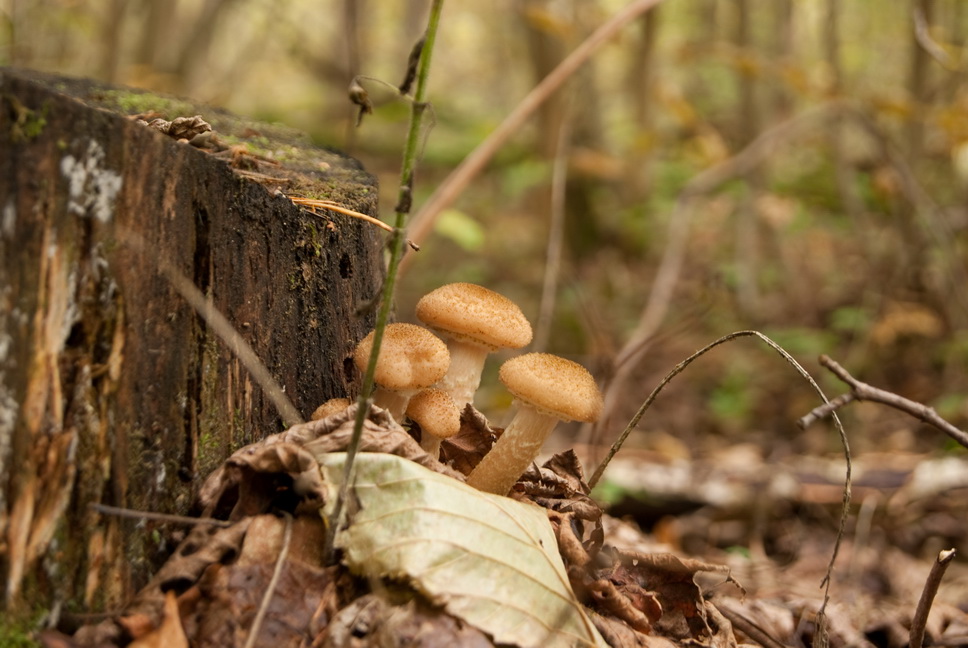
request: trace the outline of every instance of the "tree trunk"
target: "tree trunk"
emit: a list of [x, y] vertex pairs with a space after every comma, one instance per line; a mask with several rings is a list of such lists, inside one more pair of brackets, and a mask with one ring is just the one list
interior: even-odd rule
[[[146, 93], [0, 68], [0, 567], [8, 615], [66, 605], [100, 610], [118, 605], [138, 589], [170, 549], [169, 528], [158, 523], [101, 516], [88, 505], [100, 503], [146, 511], [189, 513], [199, 482], [233, 450], [283, 428], [280, 415], [237, 358], [159, 271], [161, 261], [190, 279], [234, 325], [279, 382], [304, 418], [329, 397], [355, 395], [357, 376], [347, 354], [372, 325], [371, 309], [360, 308], [375, 296], [382, 280], [382, 232], [363, 221], [329, 212], [307, 214], [280, 193], [333, 200], [350, 209], [376, 215], [376, 181], [352, 159], [310, 146], [297, 134], [277, 126], [249, 123], [220, 111]], [[151, 113], [168, 119], [199, 114], [214, 127], [217, 141], [236, 145], [207, 151], [177, 140], [119, 113]]]

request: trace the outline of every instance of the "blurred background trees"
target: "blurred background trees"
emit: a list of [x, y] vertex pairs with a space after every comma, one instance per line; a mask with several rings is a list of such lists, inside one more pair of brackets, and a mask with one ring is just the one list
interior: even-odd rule
[[[398, 318], [410, 321], [417, 297], [443, 282], [461, 280], [483, 283], [516, 300], [537, 323], [545, 284], [546, 350], [581, 360], [611, 385], [609, 417], [595, 431], [604, 444], [611, 441], [660, 378], [689, 353], [729, 331], [755, 327], [780, 342], [837, 394], [842, 386], [820, 374], [814, 358], [826, 352], [863, 380], [929, 404], [962, 428], [968, 420], [968, 231], [968, 57], [965, 52], [968, 5], [962, 0], [668, 0], [624, 29], [552, 98], [448, 211], [410, 264], [398, 294]], [[358, 130], [345, 89], [357, 74], [397, 85], [425, 19], [426, 0], [4, 0], [0, 2], [0, 62], [177, 93], [305, 130], [322, 144], [349, 151], [382, 179], [387, 214], [393, 207], [407, 107], [376, 81], [363, 82], [378, 106]], [[447, 0], [429, 91], [435, 116], [418, 173], [415, 206], [509, 113], [525, 94], [624, 2], [620, 0]], [[753, 443], [764, 454], [837, 451], [836, 438], [821, 426], [801, 434], [791, 422], [814, 406], [809, 388], [773, 354], [749, 341], [719, 348], [673, 383], [643, 422], [633, 444], [687, 454], [741, 441]], [[944, 447], [944, 441], [899, 414], [861, 405], [848, 412], [855, 449], [919, 451]], [[498, 412], [509, 402], [496, 387], [478, 405]], [[548, 253], [561, 259], [546, 283]]]

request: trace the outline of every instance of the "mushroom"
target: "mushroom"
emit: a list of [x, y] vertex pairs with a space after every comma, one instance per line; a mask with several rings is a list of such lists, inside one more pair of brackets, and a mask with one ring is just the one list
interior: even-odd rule
[[[402, 421], [408, 402], [413, 395], [435, 383], [446, 373], [450, 360], [446, 344], [428, 330], [414, 324], [394, 323], [385, 328], [379, 357], [374, 378], [377, 387], [374, 393], [374, 403], [387, 410], [398, 421]], [[355, 349], [354, 360], [360, 371], [365, 372], [369, 363], [375, 330], [364, 338]]]
[[585, 368], [576, 363], [557, 356], [541, 353], [529, 353], [509, 360], [500, 368], [499, 377], [518, 402], [519, 408], [511, 422], [489, 452], [468, 476], [467, 483], [480, 490], [505, 496], [536, 456], [558, 421], [572, 421], [595, 422], [600, 415], [603, 405], [602, 396], [593, 378]]
[[322, 419], [343, 411], [351, 404], [350, 400], [346, 398], [333, 398], [325, 402], [314, 410], [310, 418], [311, 421], [321, 420]]
[[453, 399], [444, 391], [434, 388], [430, 388], [420, 392], [411, 399], [405, 412], [409, 418], [420, 426], [421, 434], [421, 447], [434, 458], [438, 458], [441, 441], [457, 434], [460, 430], [460, 417], [461, 413]]
[[473, 396], [479, 385], [485, 359], [488, 354], [502, 348], [517, 349], [529, 344], [532, 338], [531, 325], [516, 304], [502, 295], [478, 285], [466, 283], [454, 283], [439, 287], [421, 298], [416, 305], [416, 316], [425, 324], [446, 339], [451, 358], [451, 365], [438, 387], [451, 395], [460, 410], [473, 401]]

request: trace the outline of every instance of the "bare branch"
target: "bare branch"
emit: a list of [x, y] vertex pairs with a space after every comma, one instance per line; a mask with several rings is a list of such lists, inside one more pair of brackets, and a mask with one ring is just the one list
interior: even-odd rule
[[921, 648], [923, 644], [924, 633], [929, 612], [941, 581], [949, 565], [956, 553], [955, 549], [941, 551], [932, 567], [919, 600], [912, 622], [909, 637], [909, 648]]
[[872, 386], [856, 379], [835, 361], [823, 354], [819, 360], [821, 365], [827, 368], [851, 388], [850, 392], [814, 409], [797, 422], [800, 427], [805, 428], [818, 420], [826, 417], [839, 408], [853, 401], [861, 401], [876, 402], [902, 411], [940, 430], [964, 447], [968, 447], [968, 433], [959, 429], [938, 415], [934, 409], [925, 405], [902, 397], [898, 395]]

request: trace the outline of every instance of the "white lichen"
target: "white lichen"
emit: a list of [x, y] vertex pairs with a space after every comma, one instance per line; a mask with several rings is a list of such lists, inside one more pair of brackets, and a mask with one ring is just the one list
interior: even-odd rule
[[105, 223], [112, 218], [115, 199], [122, 186], [122, 175], [103, 167], [105, 155], [103, 148], [96, 141], [90, 140], [86, 154], [79, 160], [70, 154], [63, 158], [60, 165], [62, 173], [69, 183], [69, 191], [68, 210], [80, 216], [92, 216]]
[[12, 198], [4, 205], [0, 219], [0, 230], [5, 237], [11, 239], [13, 238], [16, 222], [16, 208]]

